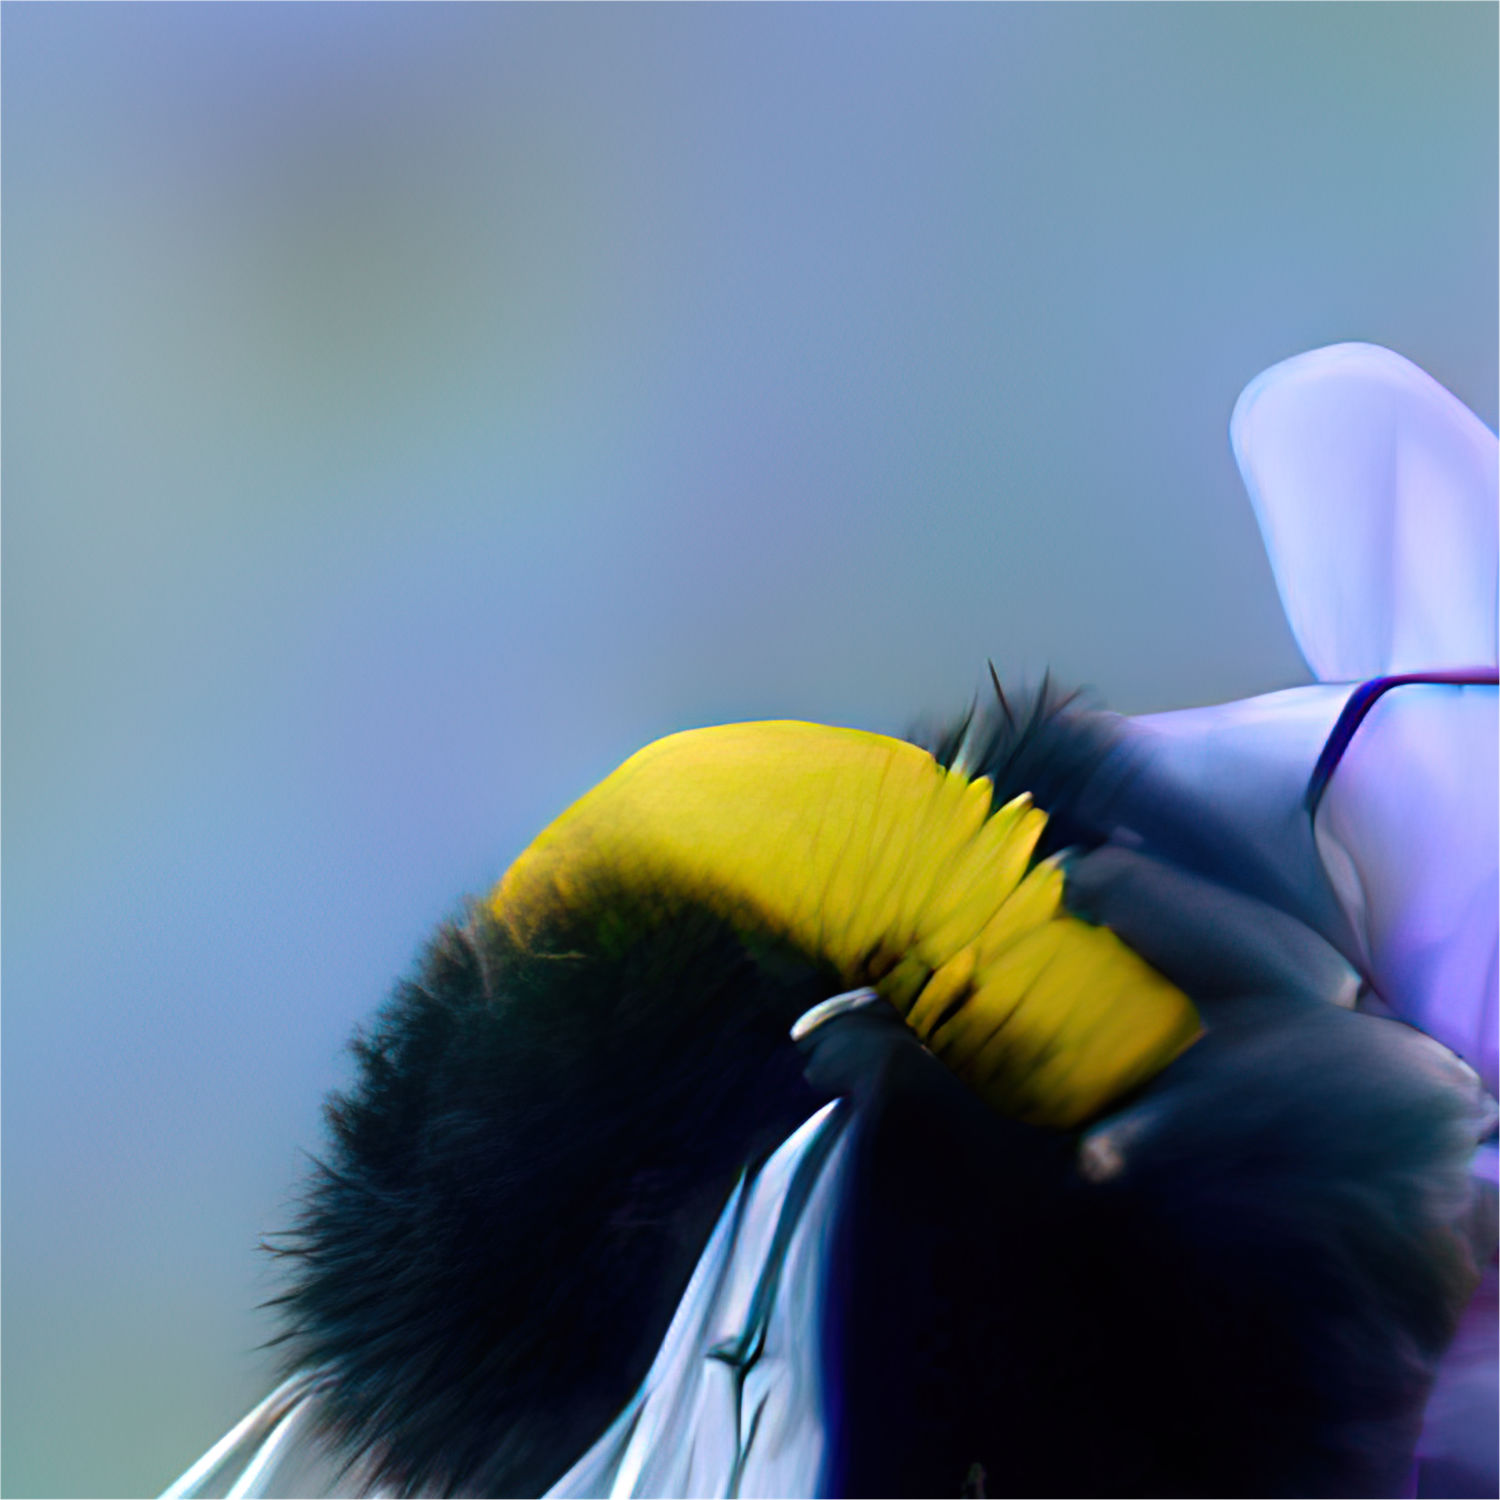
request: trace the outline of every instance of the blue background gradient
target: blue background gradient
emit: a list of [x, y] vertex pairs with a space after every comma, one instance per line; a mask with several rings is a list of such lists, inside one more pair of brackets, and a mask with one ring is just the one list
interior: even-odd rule
[[1245, 381], [1281, 357], [1342, 338], [1388, 343], [1431, 371], [1494, 425], [1497, 381], [1497, 12], [1493, 5], [802, 7], [5, 6], [3, 17], [4, 321], [4, 1489], [13, 1494], [139, 1494], [164, 1486], [268, 1386], [272, 1267], [255, 1242], [281, 1225], [349, 1035], [464, 894], [483, 891], [542, 823], [645, 740], [713, 720], [793, 715], [890, 731], [964, 706], [991, 656], [1011, 679], [1052, 670], [1130, 712], [1243, 696], [1305, 681], [1225, 440], [1229, 409]]

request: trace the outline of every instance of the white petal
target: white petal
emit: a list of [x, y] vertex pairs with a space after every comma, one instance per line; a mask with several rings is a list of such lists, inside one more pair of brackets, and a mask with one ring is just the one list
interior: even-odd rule
[[1497, 439], [1456, 397], [1409, 361], [1378, 346], [1350, 343], [1320, 349], [1278, 364], [1257, 377], [1242, 393], [1230, 424], [1234, 452], [1259, 521], [1288, 620], [1310, 668], [1321, 681], [1345, 681], [1446, 667], [1492, 665], [1497, 662]]

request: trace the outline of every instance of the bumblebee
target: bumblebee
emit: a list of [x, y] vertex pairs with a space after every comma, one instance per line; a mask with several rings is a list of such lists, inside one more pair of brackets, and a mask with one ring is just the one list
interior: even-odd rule
[[[355, 1047], [359, 1078], [327, 1108], [331, 1144], [281, 1252], [287, 1383], [173, 1489], [207, 1494], [252, 1453], [233, 1493], [675, 1494], [1360, 1495], [1412, 1493], [1429, 1394], [1495, 1246], [1494, 1190], [1472, 1168], [1495, 1124], [1494, 1103], [1444, 1027], [1396, 1018], [1422, 967], [1395, 970], [1390, 892], [1423, 863], [1371, 865], [1371, 816], [1351, 814], [1342, 779], [1378, 691], [1331, 683], [1270, 711], [1271, 749], [1245, 756], [1256, 734], [1184, 734], [1182, 720], [1126, 721], [1051, 690], [1007, 696], [996, 678], [983, 702], [943, 733], [908, 740], [795, 722], [715, 726], [649, 745], [545, 829], [493, 890], [445, 928]], [[1493, 666], [1454, 671], [1446, 660], [1395, 685], [1449, 695], [1421, 712], [1494, 713]], [[1258, 722], [1234, 704], [1216, 727]]]

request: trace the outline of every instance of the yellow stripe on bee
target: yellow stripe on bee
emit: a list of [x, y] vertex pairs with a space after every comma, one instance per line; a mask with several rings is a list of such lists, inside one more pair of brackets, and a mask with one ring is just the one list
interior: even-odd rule
[[583, 915], [595, 922], [598, 939], [629, 935], [628, 920], [598, 909], [601, 891], [616, 892], [648, 910], [694, 901], [735, 922], [785, 938], [834, 967], [847, 987], [874, 983], [943, 1059], [998, 1108], [1056, 1126], [1077, 1123], [1170, 1061], [1199, 1031], [1191, 1002], [1108, 932], [1088, 927], [1062, 910], [1063, 874], [1051, 860], [1027, 869], [1047, 819], [1024, 794], [991, 813], [991, 783], [943, 769], [924, 750], [888, 737], [786, 720], [690, 731], [643, 748], [548, 827], [512, 866], [491, 896], [492, 911], [522, 945], [541, 945]]
[[948, 1007], [971, 989], [977, 955], [975, 948], [970, 946], [961, 950], [933, 973], [906, 1016], [907, 1023], [917, 1034], [925, 1039]]
[[[1047, 964], [1038, 968], [1032, 959], [1033, 978], [1007, 1028], [1004, 1048], [981, 1053], [974, 1063], [975, 1082], [1008, 1113], [1024, 1118], [1032, 1097], [1030, 1087], [1033, 1074], [1077, 1044], [1079, 1015], [1098, 991], [1114, 950], [1093, 940], [1113, 936], [1066, 917], [1038, 931], [1055, 934]], [[1017, 941], [1010, 953], [1029, 956], [1037, 940], [1029, 936]]]
[[977, 1084], [990, 1081], [978, 1070], [984, 1059], [997, 1053], [995, 1044], [1003, 1030], [1005, 1039], [1001, 1055], [1014, 1043], [1010, 1028], [1020, 1015], [1022, 999], [1058, 954], [1067, 930], [1063, 922], [1050, 922], [1027, 933], [978, 976], [974, 997], [930, 1037], [930, 1045], [936, 1054]]
[[986, 971], [1017, 938], [1055, 917], [1061, 908], [1064, 880], [1057, 860], [1049, 859], [1033, 867], [1010, 896], [991, 917], [976, 941], [979, 966]]
[[1021, 879], [1046, 823], [1045, 815], [1030, 805], [1030, 797], [1018, 798], [1000, 810], [959, 855], [948, 874], [946, 900], [932, 902], [924, 917], [924, 947], [939, 961], [977, 938], [996, 914], [997, 905], [1007, 904]]
[[1154, 991], [1168, 991], [1160, 997], [1165, 1000], [1179, 992], [1112, 933], [1103, 929], [1092, 929], [1101, 945], [1112, 950], [1108, 962], [1099, 966], [1101, 982], [1084, 997], [1084, 1003], [1071, 1015], [1064, 1042], [1026, 1079], [1025, 1096], [1017, 1105], [1018, 1117], [1040, 1121], [1063, 1119], [1078, 1122], [1099, 1111], [1101, 1098], [1107, 1103], [1141, 1085], [1195, 1041], [1202, 1031], [1197, 1015], [1168, 1004], [1139, 1004]]
[[933, 789], [918, 812], [910, 834], [910, 845], [898, 896], [893, 933], [897, 946], [922, 948], [922, 913], [943, 889], [950, 864], [981, 829], [989, 804], [989, 788], [986, 782], [979, 798], [965, 796], [972, 789], [964, 778], [939, 768]]

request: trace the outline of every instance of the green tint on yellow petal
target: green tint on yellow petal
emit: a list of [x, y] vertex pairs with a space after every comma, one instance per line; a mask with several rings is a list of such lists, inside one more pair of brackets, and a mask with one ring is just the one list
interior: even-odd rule
[[1087, 1118], [1170, 1062], [1199, 1032], [1191, 1002], [1109, 933], [1080, 922], [1061, 908], [1062, 874], [1049, 860], [1027, 870], [1047, 819], [1024, 795], [991, 814], [991, 785], [942, 768], [924, 750], [884, 736], [787, 720], [690, 731], [645, 747], [550, 825], [513, 865], [490, 898], [495, 915], [522, 944], [545, 948], [554, 936], [591, 921], [596, 941], [627, 942], [632, 914], [699, 904], [742, 926], [784, 939], [833, 966], [849, 988], [873, 983], [941, 1057], [997, 1108], [1029, 1120], [1066, 1127]]

